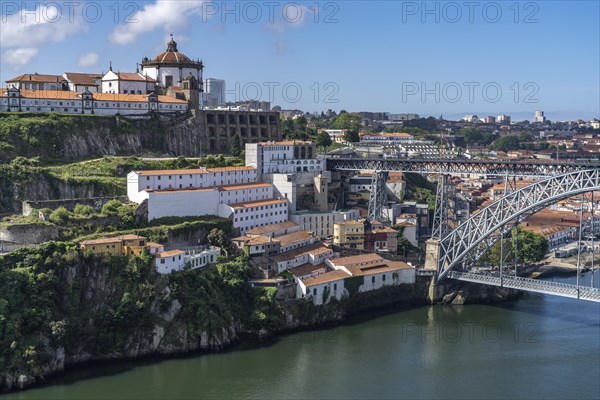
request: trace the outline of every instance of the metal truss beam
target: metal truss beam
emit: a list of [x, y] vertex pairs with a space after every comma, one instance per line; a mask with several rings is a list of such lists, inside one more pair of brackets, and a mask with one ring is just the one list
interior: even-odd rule
[[369, 203], [368, 214], [370, 220], [377, 220], [381, 222], [387, 221], [387, 217], [384, 213], [384, 210], [387, 205], [386, 183], [387, 179], [387, 172], [375, 172], [372, 177], [371, 189]]
[[349, 157], [327, 156], [327, 169], [331, 171], [357, 171], [362, 170], [417, 173], [424, 174], [434, 173], [447, 174], [473, 174], [494, 176], [545, 177], [568, 173], [586, 169], [596, 169], [600, 167], [600, 161], [570, 161], [566, 162], [529, 160], [509, 161], [487, 160], [430, 159], [392, 159]]
[[448, 233], [448, 209], [450, 206], [449, 191], [450, 181], [448, 175], [439, 175], [438, 178], [435, 208], [432, 227], [432, 236], [430, 237], [440, 240]]
[[502, 277], [454, 271], [450, 271], [447, 277], [451, 279], [502, 287], [522, 290], [584, 300], [595, 302], [600, 302], [600, 290], [595, 288], [579, 286], [557, 282], [552, 282], [513, 276], [508, 276]]
[[479, 211], [440, 241], [438, 264], [438, 280], [440, 280], [458, 265], [467, 261], [471, 262], [478, 259], [498, 240], [508, 231], [507, 224], [512, 221], [521, 221], [551, 204], [581, 193], [600, 190], [600, 169], [568, 173], [543, 180], [510, 193]]

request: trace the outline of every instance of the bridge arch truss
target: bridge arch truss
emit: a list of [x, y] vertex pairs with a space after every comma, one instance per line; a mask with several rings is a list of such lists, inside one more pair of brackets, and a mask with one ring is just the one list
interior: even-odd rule
[[559, 201], [582, 193], [600, 190], [600, 169], [578, 171], [555, 176], [535, 183], [515, 191], [503, 197], [484, 208], [464, 222], [446, 236], [439, 242], [438, 265], [438, 280], [442, 279], [463, 263], [477, 260], [496, 242], [507, 232], [511, 229], [510, 224], [519, 222], [548, 206]]

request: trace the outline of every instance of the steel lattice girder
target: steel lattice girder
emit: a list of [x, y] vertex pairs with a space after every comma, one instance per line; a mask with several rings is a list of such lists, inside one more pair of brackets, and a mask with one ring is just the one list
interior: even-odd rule
[[378, 159], [354, 157], [341, 157], [327, 156], [327, 169], [331, 171], [337, 170], [344, 171], [357, 171], [362, 170], [417, 173], [426, 174], [432, 173], [451, 174], [474, 174], [498, 176], [548, 177], [588, 169], [596, 169], [600, 167], [600, 162], [590, 161], [570, 161], [566, 163], [561, 163], [554, 161], [503, 161], [481, 160], [433, 159]]
[[387, 204], [386, 186], [387, 176], [387, 172], [375, 172], [372, 178], [371, 189], [369, 203], [369, 219], [382, 221], [380, 220], [386, 219], [383, 214], [383, 210]]
[[[465, 257], [492, 236], [499, 238], [507, 223], [516, 220], [521, 220], [553, 203], [581, 193], [600, 190], [600, 169], [568, 173], [540, 181], [511, 193], [494, 202], [481, 210], [459, 226], [440, 242], [440, 254], [438, 262], [438, 280], [442, 279], [453, 268], [464, 261]], [[486, 249], [479, 249], [472, 259], [477, 259], [484, 253]]]

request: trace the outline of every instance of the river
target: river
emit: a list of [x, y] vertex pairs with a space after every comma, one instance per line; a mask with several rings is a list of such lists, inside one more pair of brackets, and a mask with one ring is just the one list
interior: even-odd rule
[[[337, 328], [286, 335], [263, 347], [240, 346], [230, 351], [171, 360], [158, 360], [81, 368], [56, 379], [50, 385], [0, 396], [7, 399], [148, 399], [313, 398], [363, 398], [367, 399], [408, 398], [459, 398], [600, 399], [600, 304], [537, 294], [527, 294], [520, 300], [499, 305], [439, 306], [371, 314], [354, 319]], [[589, 283], [589, 272], [581, 281]], [[559, 280], [574, 282], [573, 276]]]

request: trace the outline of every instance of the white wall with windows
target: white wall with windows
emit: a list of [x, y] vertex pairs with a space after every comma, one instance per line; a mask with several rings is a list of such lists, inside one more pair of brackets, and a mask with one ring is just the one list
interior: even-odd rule
[[284, 222], [288, 220], [288, 201], [284, 199], [272, 199], [268, 200], [262, 200], [255, 202], [250, 202], [243, 204], [234, 204], [230, 205], [222, 204], [218, 206], [219, 210], [217, 215], [221, 217], [232, 219], [234, 228], [238, 228], [242, 235], [247, 231], [256, 227]]
[[179, 271], [183, 270], [184, 266], [184, 252], [179, 250], [170, 251], [159, 253], [155, 256], [155, 263], [158, 273], [163, 274], [169, 274], [175, 271]]

